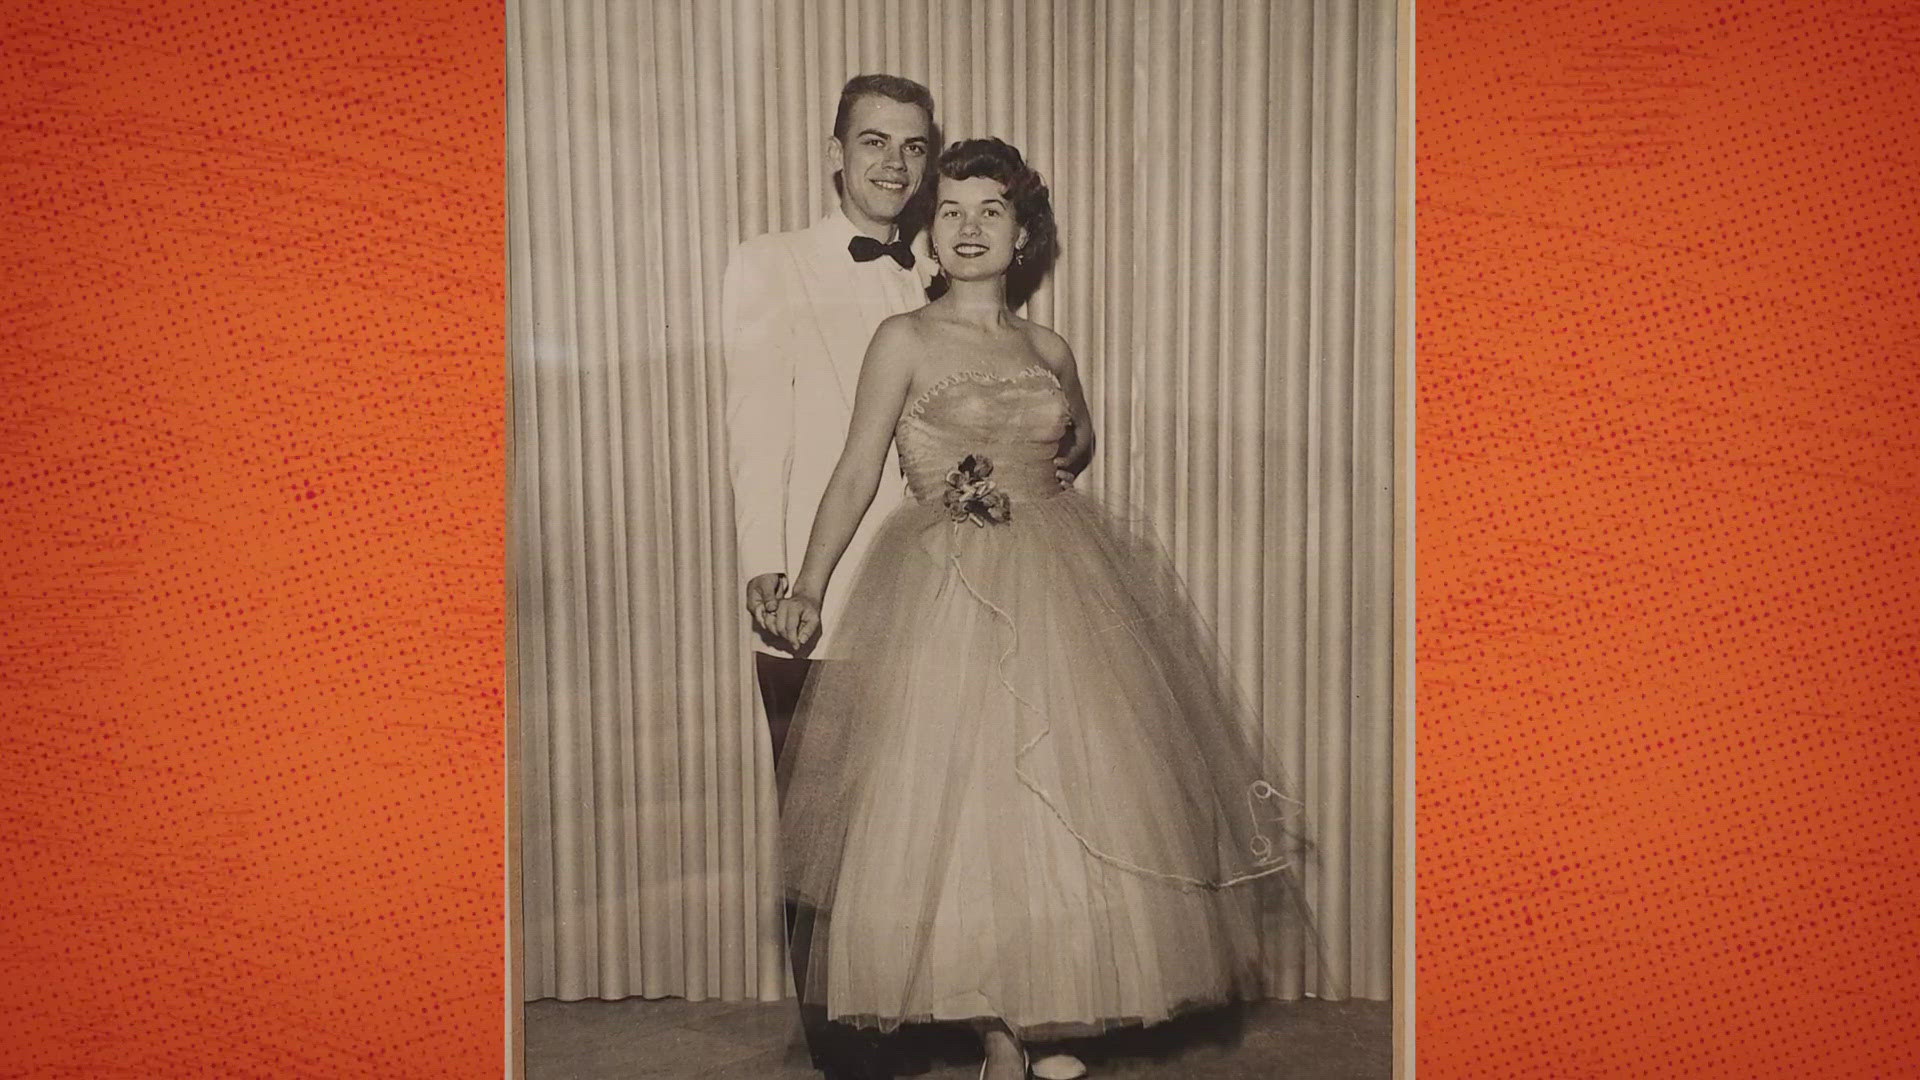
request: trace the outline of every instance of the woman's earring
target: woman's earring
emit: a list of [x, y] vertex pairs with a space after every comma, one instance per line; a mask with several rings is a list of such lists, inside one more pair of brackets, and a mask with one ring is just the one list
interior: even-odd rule
[[1016, 247], [1014, 258], [1015, 264], [1024, 264], [1026, 256], [1025, 247]]

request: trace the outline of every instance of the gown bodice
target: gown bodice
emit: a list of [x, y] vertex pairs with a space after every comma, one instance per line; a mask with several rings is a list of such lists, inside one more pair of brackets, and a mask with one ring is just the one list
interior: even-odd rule
[[1065, 396], [1055, 376], [1043, 366], [1036, 365], [1006, 376], [971, 370], [957, 371], [930, 384], [903, 412], [895, 428], [900, 461], [913, 497], [921, 503], [938, 503], [949, 488], [949, 475], [968, 454], [991, 459], [993, 483], [1015, 501], [1051, 498], [1061, 491], [1053, 462], [1070, 422]]

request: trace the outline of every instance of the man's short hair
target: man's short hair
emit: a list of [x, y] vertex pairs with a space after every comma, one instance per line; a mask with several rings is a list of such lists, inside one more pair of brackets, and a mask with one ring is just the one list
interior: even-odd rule
[[926, 114], [931, 127], [934, 116], [934, 102], [930, 91], [920, 83], [902, 77], [884, 74], [866, 74], [853, 77], [843, 86], [835, 117], [833, 135], [836, 139], [845, 139], [853, 105], [861, 97], [875, 95], [903, 103], [919, 106]]

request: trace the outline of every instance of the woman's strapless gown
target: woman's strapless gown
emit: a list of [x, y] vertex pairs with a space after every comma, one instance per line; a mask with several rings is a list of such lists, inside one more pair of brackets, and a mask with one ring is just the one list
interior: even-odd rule
[[912, 498], [885, 522], [848, 589], [841, 658], [814, 666], [781, 767], [785, 877], [789, 895], [813, 913], [804, 1001], [845, 1022], [888, 1028], [903, 1022], [999, 1017], [1023, 1035], [1070, 1035], [1156, 1020], [1256, 990], [1262, 909], [1291, 874], [1287, 823], [1296, 807], [1271, 784], [1251, 743], [1252, 722], [1168, 561], [1144, 531], [1055, 479], [1052, 460], [1069, 421], [1064, 395], [1051, 373], [1038, 367], [1007, 377], [964, 371], [934, 383], [903, 412], [895, 434]]

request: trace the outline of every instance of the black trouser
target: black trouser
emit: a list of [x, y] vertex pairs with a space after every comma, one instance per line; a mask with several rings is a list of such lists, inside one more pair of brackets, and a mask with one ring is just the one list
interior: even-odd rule
[[[803, 1002], [801, 1006], [802, 1029], [814, 1067], [835, 1076], [883, 1077], [891, 1074], [882, 1067], [879, 1041], [871, 1032], [827, 1020], [824, 1007]], [[809, 671], [815, 661], [756, 653], [756, 672], [767, 714], [775, 761], [779, 761]], [[789, 955], [796, 988], [804, 998], [811, 947], [812, 912], [791, 901], [785, 902], [785, 915]]]

